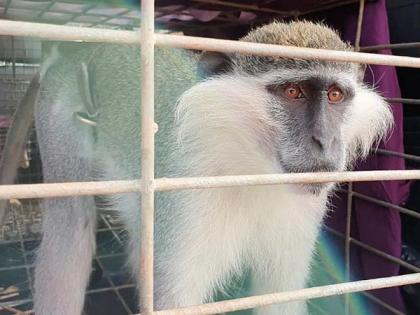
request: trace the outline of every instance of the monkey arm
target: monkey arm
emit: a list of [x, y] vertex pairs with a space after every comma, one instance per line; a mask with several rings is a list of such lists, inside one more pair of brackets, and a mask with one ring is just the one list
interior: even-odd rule
[[[38, 72], [32, 80], [26, 92], [24, 97], [18, 106], [13, 117], [12, 123], [7, 133], [5, 145], [2, 154], [0, 162], [0, 184], [13, 184], [16, 176], [18, 167], [20, 160], [33, 120], [34, 105], [39, 94], [40, 86], [40, 76]], [[7, 216], [7, 200], [0, 200], [0, 227], [2, 226]]]

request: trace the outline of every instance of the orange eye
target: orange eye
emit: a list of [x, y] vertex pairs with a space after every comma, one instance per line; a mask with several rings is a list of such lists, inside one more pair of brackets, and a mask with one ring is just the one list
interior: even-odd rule
[[328, 98], [331, 103], [339, 103], [344, 99], [344, 95], [341, 89], [334, 85], [328, 89], [328, 90], [327, 94]]
[[291, 84], [287, 86], [284, 91], [285, 94], [288, 98], [293, 99], [303, 98], [303, 94], [300, 88], [297, 84]]

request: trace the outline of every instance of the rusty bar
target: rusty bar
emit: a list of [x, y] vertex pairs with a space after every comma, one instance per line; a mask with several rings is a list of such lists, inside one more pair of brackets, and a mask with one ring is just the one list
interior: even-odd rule
[[387, 44], [383, 44], [368, 46], [362, 47], [361, 46], [360, 51], [367, 52], [371, 52], [380, 50], [385, 49], [392, 49], [390, 50], [402, 49], [419, 48], [420, 46], [420, 42], [410, 42], [408, 43], [403, 43]]
[[400, 152], [393, 151], [382, 149], [377, 149], [376, 152], [380, 154], [385, 155], [397, 157], [406, 159], [412, 161], [416, 162], [420, 162], [420, 156], [402, 153]]
[[355, 51], [360, 51], [360, 42], [362, 29], [364, 12], [365, 4], [365, 0], [360, 0], [359, 5], [359, 9], [358, 16], [356, 33], [355, 37], [355, 41], [354, 45], [355, 47]]
[[[403, 207], [381, 200], [355, 191], [353, 191], [353, 196], [360, 199], [388, 208], [413, 217], [417, 219], [420, 219], [420, 213], [416, 212], [416, 211]], [[339, 189], [337, 190], [343, 193], [347, 193], [347, 191], [343, 189]]]
[[295, 16], [300, 14], [300, 12], [294, 11], [284, 11], [258, 6], [260, 5], [248, 4], [243, 4], [235, 2], [216, 0], [194, 0], [192, 1], [197, 3], [204, 4], [209, 4], [227, 7], [240, 9], [252, 11], [270, 13], [275, 14], [281, 16]]
[[407, 315], [385, 302], [371, 294], [367, 292], [362, 292], [362, 294], [372, 301], [393, 314], [398, 315]]
[[416, 99], [402, 98], [385, 98], [386, 101], [390, 103], [402, 103], [412, 105], [420, 105], [420, 99]]
[[373, 203], [383, 207], [386, 207], [397, 211], [404, 214], [408, 215], [417, 219], [420, 219], [420, 213], [417, 212], [413, 210], [403, 207], [381, 200], [356, 192], [353, 192], [354, 197]]

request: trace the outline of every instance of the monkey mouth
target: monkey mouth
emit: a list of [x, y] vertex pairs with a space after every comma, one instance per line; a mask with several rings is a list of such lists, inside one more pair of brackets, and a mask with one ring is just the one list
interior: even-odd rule
[[[338, 167], [334, 164], [330, 162], [326, 161], [320, 162], [318, 161], [310, 163], [308, 160], [307, 165], [303, 166], [300, 165], [298, 166], [291, 163], [283, 162], [279, 158], [281, 167], [285, 173], [310, 173], [325, 172], [329, 172], [338, 171]], [[298, 184], [298, 186], [303, 188], [307, 192], [318, 196], [322, 191], [331, 187], [331, 183], [309, 183], [307, 184]]]
[[[317, 160], [312, 161], [309, 159], [299, 165], [295, 163], [283, 160], [280, 156], [279, 158], [279, 163], [285, 173], [306, 173], [325, 172], [329, 172], [338, 171], [339, 167], [334, 163], [330, 161], [315, 161]], [[306, 164], [302, 166], [301, 164]]]
[[301, 186], [308, 192], [314, 195], [319, 196], [323, 190], [327, 189], [331, 186], [327, 183], [314, 183], [310, 184], [302, 184]]

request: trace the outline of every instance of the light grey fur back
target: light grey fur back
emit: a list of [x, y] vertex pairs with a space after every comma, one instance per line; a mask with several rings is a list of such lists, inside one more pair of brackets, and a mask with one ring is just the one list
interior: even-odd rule
[[[140, 48], [132, 46], [64, 43], [53, 49], [45, 62], [42, 72], [42, 90], [35, 109], [35, 118], [42, 158], [45, 182], [129, 179], [140, 178], [140, 128]], [[74, 315], [83, 300], [83, 292], [78, 293], [77, 298], [68, 292], [63, 294], [47, 288], [52, 284], [49, 274], [61, 273], [66, 280], [66, 273], [73, 273], [67, 281], [74, 284], [81, 292], [89, 274], [85, 269], [90, 265], [89, 251], [82, 252], [87, 263], [67, 268], [66, 262], [82, 259], [74, 248], [73, 240], [67, 236], [78, 229], [78, 222], [85, 222], [79, 228], [84, 230], [77, 236], [92, 243], [92, 230], [95, 225], [93, 197], [88, 197], [63, 198], [44, 202], [44, 240], [39, 251], [36, 275], [36, 310], [42, 314], [53, 314], [63, 307]], [[155, 74], [156, 98], [156, 121], [160, 126], [156, 139], [156, 176], [175, 176], [181, 173], [179, 165], [181, 151], [177, 149], [174, 131], [176, 102], [180, 95], [197, 81], [194, 56], [184, 51], [178, 50], [157, 49]], [[140, 201], [137, 193], [106, 197], [109, 208], [119, 211], [131, 235], [130, 249], [132, 264], [135, 274], [138, 258]], [[157, 220], [162, 229], [157, 229], [157, 238], [165, 227], [169, 226], [167, 216], [161, 212], [167, 212], [169, 204], [169, 195], [159, 195], [157, 199]], [[89, 101], [94, 101], [98, 115], [94, 118], [98, 127], [93, 127], [77, 119], [78, 113], [87, 114], [90, 108]], [[89, 78], [83, 77], [82, 61], [87, 66]], [[89, 90], [91, 100], [87, 99], [86, 90]], [[82, 268], [74, 270], [70, 272], [71, 268]]]
[[[59, 51], [58, 67], [52, 65], [49, 69], [43, 82], [42, 96], [38, 103], [46, 110], [52, 111], [52, 108], [45, 108], [46, 104], [51, 104], [51, 100], [68, 98], [73, 105], [67, 111], [68, 116], [80, 111], [86, 112], [85, 100], [81, 96], [81, 73], [80, 60], [88, 60], [90, 90], [95, 103], [98, 107], [97, 128], [87, 128], [86, 137], [78, 140], [85, 141], [92, 138], [95, 143], [90, 149], [87, 158], [95, 159], [94, 164], [111, 158], [127, 173], [130, 178], [139, 178], [140, 162], [140, 51], [138, 47], [121, 45], [65, 44]], [[155, 120], [159, 126], [159, 131], [156, 135], [156, 177], [172, 175], [171, 164], [168, 160], [171, 151], [176, 147], [174, 142], [174, 129], [175, 109], [177, 100], [181, 94], [197, 82], [195, 58], [189, 52], [173, 49], [156, 49], [155, 90]], [[75, 128], [84, 128], [83, 124], [75, 118], [74, 123]], [[97, 133], [96, 139], [93, 139], [93, 133]], [[59, 94], [65, 92], [65, 96]]]

